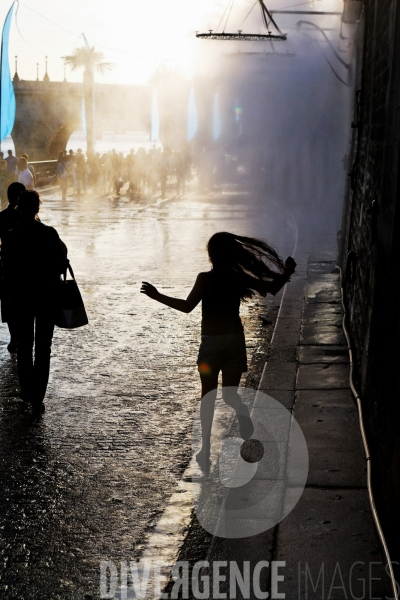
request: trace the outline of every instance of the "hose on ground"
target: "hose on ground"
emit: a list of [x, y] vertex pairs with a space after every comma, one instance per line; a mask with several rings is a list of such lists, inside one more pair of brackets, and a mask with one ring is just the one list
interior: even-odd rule
[[384, 553], [387, 562], [388, 574], [391, 580], [391, 584], [393, 589], [393, 600], [399, 600], [399, 594], [388, 547], [386, 541], [381, 525], [374, 498], [372, 486], [372, 478], [371, 473], [372, 469], [371, 460], [367, 437], [365, 429], [361, 399], [354, 384], [353, 377], [354, 366], [353, 357], [353, 353], [350, 336], [346, 324], [346, 320], [347, 314], [344, 293], [344, 285], [342, 269], [338, 267], [340, 272], [341, 290], [341, 299], [343, 311], [343, 316], [342, 325], [348, 348], [350, 365], [349, 384], [357, 406], [360, 430], [367, 466], [367, 485], [370, 505], [373, 518], [377, 531]]

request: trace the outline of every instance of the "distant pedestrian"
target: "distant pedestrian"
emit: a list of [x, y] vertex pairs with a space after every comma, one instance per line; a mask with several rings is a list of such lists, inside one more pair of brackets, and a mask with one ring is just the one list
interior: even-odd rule
[[114, 191], [116, 195], [120, 195], [120, 190], [122, 186], [122, 162], [120, 154], [117, 154], [114, 148], [111, 153], [110, 161], [111, 159], [112, 178]]
[[18, 159], [13, 155], [12, 150], [8, 150], [8, 155], [5, 159], [5, 160], [7, 164], [7, 169], [14, 174], [16, 174], [17, 170], [17, 165]]
[[160, 168], [161, 150], [156, 148], [154, 144], [153, 147], [148, 154], [148, 185], [153, 196], [157, 193], [158, 182], [160, 179]]
[[23, 153], [21, 156], [26, 159], [28, 168], [31, 173], [33, 177], [33, 184], [35, 188], [37, 186], [36, 173], [34, 168], [32, 164], [29, 163], [29, 157], [27, 153]]
[[70, 180], [73, 190], [73, 194], [77, 193], [76, 169], [75, 162], [75, 157], [72, 149], [70, 149], [68, 155], [68, 168]]
[[18, 170], [19, 168], [18, 182], [24, 184], [27, 190], [34, 190], [34, 178], [31, 172], [28, 168], [27, 161], [25, 157], [20, 157], [18, 160]]
[[68, 189], [68, 185], [69, 175], [68, 165], [69, 159], [63, 152], [59, 154], [58, 163], [56, 167], [56, 173], [59, 184], [61, 189], [62, 195], [62, 200], [66, 200], [67, 193]]
[[38, 193], [34, 191], [27, 191], [20, 195], [18, 201], [18, 209], [20, 213], [20, 220], [14, 229], [5, 236], [2, 249], [5, 284], [10, 302], [10, 309], [17, 322], [17, 332], [18, 346], [17, 351], [18, 373], [22, 398], [32, 404], [34, 414], [44, 411], [44, 400], [49, 376], [51, 347], [55, 320], [59, 304], [60, 276], [66, 269], [66, 256], [65, 249], [55, 229], [47, 226], [36, 219], [39, 211], [40, 201]]
[[7, 190], [10, 184], [16, 180], [16, 174], [11, 172], [7, 168], [7, 164], [5, 160], [0, 160], [0, 201], [2, 211], [7, 205]]
[[[8, 186], [7, 194], [9, 203], [6, 209], [0, 212], [0, 238], [2, 243], [7, 233], [16, 227], [20, 219], [20, 214], [16, 207], [20, 195], [25, 189], [24, 185], [17, 182], [13, 182]], [[10, 353], [15, 353], [17, 350], [17, 332], [15, 318], [11, 312], [7, 292], [3, 280], [3, 267], [1, 263], [0, 270], [0, 275], [1, 311], [2, 322], [6, 322], [8, 326], [10, 334], [10, 341], [7, 348]]]
[[87, 188], [87, 172], [85, 156], [83, 154], [82, 149], [79, 148], [77, 151], [74, 162], [75, 162], [76, 182], [77, 188], [77, 194], [80, 195], [82, 191], [86, 194]]
[[137, 165], [136, 161], [135, 152], [132, 148], [126, 158], [127, 174], [127, 179], [129, 183], [128, 189], [128, 193], [131, 198], [135, 195], [137, 188]]
[[[239, 314], [240, 304], [253, 296], [255, 292], [264, 296], [268, 293], [275, 294], [283, 287], [295, 270], [296, 262], [290, 256], [284, 263], [275, 250], [263, 241], [224, 232], [213, 234], [208, 243], [208, 252], [212, 267], [210, 271], [199, 274], [192, 290], [186, 300], [163, 295], [151, 283], [143, 282], [141, 292], [161, 303], [182, 312], [189, 313], [202, 301], [202, 333], [198, 359], [198, 367], [202, 388], [201, 416], [202, 434], [202, 448], [196, 458], [202, 468], [208, 469], [210, 459], [210, 440], [219, 373], [222, 370], [223, 400], [235, 409], [239, 423], [241, 438], [248, 439], [252, 435], [254, 428], [247, 406], [243, 404], [237, 392], [242, 373], [247, 371], [247, 362], [245, 341], [242, 322]], [[280, 273], [270, 270], [265, 261], [269, 262], [279, 269]]]
[[101, 190], [100, 182], [101, 172], [101, 161], [99, 152], [89, 157], [87, 162], [88, 168], [90, 172], [90, 182], [92, 186], [93, 194], [98, 195]]
[[161, 186], [161, 197], [165, 199], [166, 193], [166, 185], [170, 167], [169, 160], [167, 153], [166, 154], [165, 150], [159, 158], [158, 163], [158, 174]]
[[188, 176], [188, 165], [187, 160], [185, 156], [181, 151], [176, 151], [174, 157], [174, 167], [176, 178], [176, 189], [178, 197], [185, 194], [186, 190], [186, 180]]

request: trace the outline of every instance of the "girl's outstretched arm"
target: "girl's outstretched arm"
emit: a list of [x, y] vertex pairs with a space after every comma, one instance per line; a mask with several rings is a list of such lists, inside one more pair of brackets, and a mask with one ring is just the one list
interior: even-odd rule
[[200, 273], [197, 277], [196, 281], [191, 291], [186, 299], [180, 299], [161, 294], [153, 285], [147, 282], [142, 282], [141, 292], [153, 299], [176, 310], [186, 313], [190, 313], [197, 305], [201, 301], [204, 289], [204, 274]]

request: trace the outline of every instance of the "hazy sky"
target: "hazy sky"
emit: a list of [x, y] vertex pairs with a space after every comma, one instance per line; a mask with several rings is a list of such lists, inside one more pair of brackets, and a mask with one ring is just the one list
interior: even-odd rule
[[[27, 80], [36, 79], [36, 64], [39, 63], [39, 79], [43, 78], [45, 66], [45, 55], [48, 55], [48, 71], [51, 79], [61, 81], [65, 75], [61, 56], [71, 53], [75, 47], [82, 45], [81, 32], [85, 33], [89, 43], [104, 53], [106, 60], [115, 63], [113, 70], [104, 77], [97, 76], [97, 80], [109, 83], [145, 83], [162, 60], [168, 60], [170, 65], [180, 67], [189, 77], [204, 48], [209, 42], [196, 40], [195, 31], [211, 28], [215, 30], [229, 0], [31, 0], [19, 1], [17, 21], [13, 20], [10, 39], [10, 60], [12, 73], [14, 73], [14, 56], [18, 55], [18, 72], [20, 77]], [[268, 9], [296, 6], [300, 10], [341, 10], [342, 0], [303, 0], [267, 0]], [[255, 0], [235, 0], [227, 30], [237, 30]], [[261, 29], [261, 19], [258, 6], [256, 7], [242, 28]], [[13, 0], [0, 0], [0, 18], [2, 23]], [[280, 18], [279, 23], [283, 30], [296, 22], [285, 16]], [[67, 71], [67, 80], [72, 81], [81, 80], [81, 73]], [[227, 42], [220, 42], [226, 50]]]

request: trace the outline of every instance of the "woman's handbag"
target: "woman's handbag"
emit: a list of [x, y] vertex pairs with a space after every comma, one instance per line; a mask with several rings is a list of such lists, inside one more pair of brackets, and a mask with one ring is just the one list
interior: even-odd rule
[[[88, 320], [82, 298], [71, 267], [69, 263], [60, 283], [60, 308], [57, 315], [55, 323], [56, 326], [61, 328], [70, 329], [81, 327], [88, 324]], [[72, 278], [71, 280], [67, 280], [67, 270], [69, 271]]]

